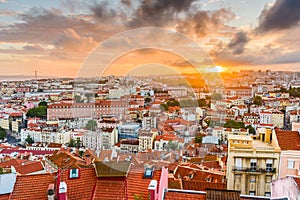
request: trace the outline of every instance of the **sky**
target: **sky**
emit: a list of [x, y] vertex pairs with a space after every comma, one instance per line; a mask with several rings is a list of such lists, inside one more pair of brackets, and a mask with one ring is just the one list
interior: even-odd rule
[[92, 75], [106, 74], [116, 74], [120, 75], [135, 71], [141, 74], [162, 71], [176, 71], [180, 73], [191, 73], [198, 69], [213, 68], [228, 71], [237, 71], [241, 69], [300, 71], [300, 0], [148, 0], [111, 0], [103, 1], [67, 0], [0, 0], [0, 76], [29, 76], [34, 74], [36, 69], [38, 76], [59, 77], [75, 77], [80, 75], [82, 71], [88, 72]]

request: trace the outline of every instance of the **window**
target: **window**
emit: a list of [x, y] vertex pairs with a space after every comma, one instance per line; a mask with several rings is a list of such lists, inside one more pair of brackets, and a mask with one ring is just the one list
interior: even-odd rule
[[271, 197], [271, 192], [265, 192], [265, 196], [267, 197]]
[[79, 169], [70, 169], [69, 172], [69, 178], [71, 179], [75, 178], [79, 178]]
[[288, 160], [288, 169], [294, 169], [294, 162], [296, 161], [292, 160]]
[[256, 181], [256, 176], [252, 175], [251, 177], [250, 175], [250, 181], [251, 183], [255, 183]]
[[235, 161], [235, 165], [237, 169], [241, 169], [242, 167], [242, 158], [236, 158]]
[[266, 162], [266, 171], [268, 172], [272, 171], [273, 167], [273, 160], [271, 159], [267, 159]]
[[257, 165], [257, 159], [251, 159], [250, 162], [250, 170], [252, 171], [256, 171]]
[[255, 196], [255, 191], [249, 191], [249, 195], [254, 196]]

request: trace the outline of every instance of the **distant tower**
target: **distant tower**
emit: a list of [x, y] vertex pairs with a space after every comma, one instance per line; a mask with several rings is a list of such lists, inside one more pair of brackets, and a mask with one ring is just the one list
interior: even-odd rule
[[37, 80], [37, 70], [35, 70], [35, 80]]

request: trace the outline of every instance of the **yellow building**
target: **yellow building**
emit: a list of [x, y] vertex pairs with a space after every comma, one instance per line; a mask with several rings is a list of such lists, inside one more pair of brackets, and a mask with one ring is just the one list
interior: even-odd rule
[[[278, 174], [278, 169], [280, 153], [280, 150], [270, 144], [270, 136], [265, 136], [263, 141], [259, 139], [255, 140], [250, 136], [229, 135], [228, 144], [227, 176], [227, 189], [232, 190], [240, 190], [241, 194], [261, 196], [271, 196], [271, 184], [272, 180], [277, 178]], [[271, 132], [267, 131], [266, 134], [271, 134]]]

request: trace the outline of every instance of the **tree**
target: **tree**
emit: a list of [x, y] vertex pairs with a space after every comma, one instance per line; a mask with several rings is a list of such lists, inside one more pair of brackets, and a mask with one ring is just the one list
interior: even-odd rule
[[238, 129], [241, 128], [245, 128], [245, 124], [242, 122], [238, 122], [233, 120], [229, 120], [224, 124], [224, 128], [234, 128]]
[[144, 103], [150, 103], [152, 101], [151, 97], [145, 97], [144, 101], [146, 102]]
[[166, 111], [168, 110], [168, 105], [166, 104], [160, 104], [160, 106], [161, 110]]
[[46, 118], [47, 116], [47, 107], [43, 106], [37, 106], [39, 107], [29, 109], [27, 113], [26, 114], [27, 117], [33, 117]]
[[39, 102], [38, 106], [43, 106], [47, 107], [47, 102], [43, 101], [42, 101], [40, 102]]
[[179, 102], [176, 100], [168, 100], [167, 103], [168, 106], [179, 106]]
[[253, 100], [253, 103], [258, 106], [261, 106], [262, 104], [262, 97], [260, 96], [255, 96]]
[[87, 124], [86, 125], [86, 129], [90, 130], [95, 131], [97, 127], [97, 122], [94, 120], [89, 120]]
[[76, 148], [80, 148], [81, 146], [81, 142], [80, 138], [76, 138], [75, 145]]
[[91, 98], [91, 97], [96, 96], [92, 94], [94, 93], [86, 93], [85, 95], [89, 103]]
[[83, 101], [82, 99], [81, 101], [81, 96], [79, 95], [75, 95], [75, 102], [78, 103], [82, 103]]
[[29, 144], [35, 143], [34, 142], [33, 138], [29, 135], [26, 136], [28, 137], [24, 140]]
[[73, 139], [71, 139], [68, 144], [69, 147], [75, 147], [75, 140]]
[[254, 128], [250, 125], [246, 126], [247, 129], [249, 129], [249, 133], [254, 134], [256, 133]]
[[0, 174], [4, 174], [4, 171], [2, 167], [0, 167]]
[[222, 95], [219, 93], [215, 93], [211, 94], [211, 99], [216, 101], [221, 100], [223, 99]]
[[6, 130], [1, 127], [0, 128], [0, 139], [2, 139], [3, 140], [6, 136], [7, 135]]
[[198, 135], [196, 136], [195, 137], [195, 143], [202, 143], [202, 135]]
[[206, 107], [207, 106], [206, 101], [206, 99], [199, 99], [198, 102], [198, 106], [201, 107]]

